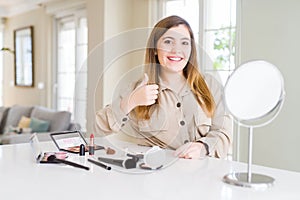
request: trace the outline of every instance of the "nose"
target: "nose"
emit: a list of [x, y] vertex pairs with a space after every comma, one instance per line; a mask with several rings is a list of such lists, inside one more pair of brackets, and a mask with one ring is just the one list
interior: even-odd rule
[[177, 42], [173, 44], [172, 49], [171, 48], [172, 53], [180, 53], [181, 52], [181, 48], [179, 44], [179, 42], [178, 44]]

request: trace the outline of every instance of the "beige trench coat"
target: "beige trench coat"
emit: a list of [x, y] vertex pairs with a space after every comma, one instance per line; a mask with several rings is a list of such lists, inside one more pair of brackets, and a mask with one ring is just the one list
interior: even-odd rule
[[205, 80], [213, 95], [216, 105], [216, 109], [213, 118], [207, 117], [195, 98], [195, 97], [187, 84], [177, 93], [163, 84], [160, 84], [159, 93], [159, 104], [152, 106], [153, 111], [149, 120], [138, 121], [129, 115], [127, 115], [121, 111], [120, 102], [124, 96], [129, 94], [134, 88], [130, 87], [119, 96], [112, 104], [107, 106], [96, 113], [95, 131], [101, 134], [107, 134], [121, 132], [132, 138], [134, 142], [143, 145], [157, 145], [164, 148], [176, 149], [187, 142], [194, 142], [199, 141], [207, 144], [209, 149], [209, 155], [215, 157], [226, 157], [232, 138], [232, 119], [225, 110], [222, 94], [223, 90], [222, 85], [210, 75], [206, 73]]

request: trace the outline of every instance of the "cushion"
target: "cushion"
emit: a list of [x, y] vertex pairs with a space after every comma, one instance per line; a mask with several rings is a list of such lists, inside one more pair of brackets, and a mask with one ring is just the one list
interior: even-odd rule
[[18, 127], [21, 128], [29, 128], [31, 120], [30, 118], [23, 116], [22, 116], [19, 122]]
[[50, 122], [49, 132], [58, 131], [63, 131], [68, 130], [70, 124], [71, 118], [71, 113], [67, 111], [54, 111], [43, 107], [37, 106], [35, 106], [32, 111], [31, 116], [32, 119], [33, 117], [37, 119], [44, 120]]
[[17, 127], [20, 120], [22, 116], [29, 117], [30, 117], [31, 112], [33, 108], [34, 107], [28, 106], [13, 105], [9, 110], [7, 115], [7, 119], [5, 124], [5, 128], [9, 127], [10, 126]]
[[0, 107], [0, 133], [1, 135], [4, 131], [5, 124], [6, 122], [7, 116], [9, 109], [8, 107]]
[[42, 120], [38, 119], [32, 117], [30, 121], [30, 126], [29, 126], [32, 130], [32, 132], [48, 132], [49, 128], [49, 122], [47, 121]]

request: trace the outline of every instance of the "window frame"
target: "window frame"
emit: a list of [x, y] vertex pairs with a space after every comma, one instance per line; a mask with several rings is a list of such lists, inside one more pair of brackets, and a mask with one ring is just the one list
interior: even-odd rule
[[[78, 98], [76, 94], [79, 94], [78, 89], [76, 85], [78, 73], [81, 73], [81, 64], [78, 57], [78, 48], [80, 45], [77, 37], [78, 33], [79, 22], [81, 18], [85, 18], [87, 20], [86, 9], [80, 9], [82, 10], [77, 10], [71, 13], [67, 13], [65, 16], [60, 14], [53, 18], [53, 31], [54, 29], [53, 38], [53, 57], [52, 78], [53, 82], [52, 87], [52, 108], [58, 109], [58, 86], [59, 88], [58, 81], [58, 67], [59, 61], [58, 48], [59, 36], [58, 38], [59, 30], [59, 23], [64, 22], [73, 21], [75, 24], [75, 61], [74, 59], [75, 67], [75, 86], [74, 90], [73, 103], [72, 118], [71, 120], [81, 124], [81, 131], [86, 131], [87, 109], [87, 87], [85, 87], [85, 92], [86, 96], [85, 99]], [[85, 105], [84, 111], [85, 109], [84, 117], [80, 116], [82, 113], [78, 111], [76, 104], [77, 105], [79, 101], [83, 101]], [[87, 79], [88, 72], [86, 68], [85, 74]], [[88, 48], [88, 39], [86, 42], [86, 48]], [[86, 49], [87, 55], [88, 57], [88, 49]], [[88, 28], [88, 26], [85, 27]]]

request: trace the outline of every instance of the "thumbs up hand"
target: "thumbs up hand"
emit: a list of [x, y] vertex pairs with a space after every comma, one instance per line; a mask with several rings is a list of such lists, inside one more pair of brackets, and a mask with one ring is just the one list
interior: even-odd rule
[[154, 104], [156, 99], [158, 98], [158, 85], [156, 84], [152, 84], [148, 85], [148, 81], [149, 79], [147, 74], [144, 74], [144, 77], [142, 81], [131, 94], [130, 100], [132, 104], [136, 106], [145, 106]]
[[149, 79], [147, 74], [144, 74], [144, 77], [140, 84], [134, 89], [128, 97], [123, 99], [121, 103], [121, 107], [125, 113], [128, 113], [133, 109], [138, 106], [146, 106], [154, 104], [156, 100], [158, 97], [158, 88], [159, 88], [157, 84], [152, 84], [148, 85], [148, 81]]

